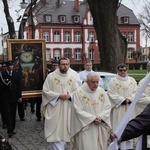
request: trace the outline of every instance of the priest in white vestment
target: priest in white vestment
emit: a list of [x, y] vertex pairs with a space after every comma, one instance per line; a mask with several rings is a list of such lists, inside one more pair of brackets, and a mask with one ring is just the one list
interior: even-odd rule
[[[144, 109], [150, 102], [150, 82], [142, 94], [140, 98], [137, 103], [137, 104], [135, 108], [136, 114], [140, 114]], [[145, 77], [139, 82], [138, 86], [138, 90], [140, 90], [140, 89], [148, 75], [149, 75], [150, 71], [150, 60], [147, 64], [147, 73]]]
[[[79, 76], [82, 82], [83, 83], [86, 79], [87, 75], [92, 72], [93, 72], [92, 67], [93, 67], [92, 62], [91, 60], [87, 60], [84, 64], [84, 70], [80, 72], [79, 71]], [[102, 87], [103, 85], [104, 84], [102, 79], [100, 77], [99, 82], [99, 86]]]
[[[117, 68], [117, 76], [112, 79], [109, 83], [107, 93], [108, 93], [109, 101], [110, 99], [112, 109], [111, 110], [111, 121], [112, 129], [115, 130], [118, 124], [121, 120], [126, 111], [132, 102], [132, 101], [134, 98], [137, 88], [137, 83], [134, 78], [131, 77], [127, 75], [127, 68], [126, 64], [119, 64]], [[121, 150], [132, 149], [133, 147], [133, 143], [132, 141], [128, 141], [120, 144], [120, 146]], [[131, 118], [135, 117], [135, 114], [131, 114]]]
[[53, 72], [49, 74], [48, 75], [44, 83], [42, 93], [42, 111], [45, 118], [45, 128], [44, 126], [45, 133], [45, 137], [47, 142], [50, 142], [50, 150], [65, 150], [65, 146], [66, 142], [70, 142], [70, 122], [71, 102], [71, 97], [73, 92], [78, 88], [78, 84], [76, 80], [71, 73], [68, 72], [68, 71], [70, 64], [67, 58], [63, 58], [59, 60], [59, 67]]
[[111, 129], [110, 124], [110, 115], [111, 105], [108, 99], [108, 97], [106, 93], [102, 88], [98, 86], [99, 78], [100, 78], [98, 74], [94, 72], [92, 72], [87, 75], [87, 81], [85, 81], [81, 87], [76, 90], [73, 96], [72, 106], [71, 117], [71, 126], [70, 124], [71, 130], [71, 150], [107, 150], [107, 143], [109, 138], [109, 134]]

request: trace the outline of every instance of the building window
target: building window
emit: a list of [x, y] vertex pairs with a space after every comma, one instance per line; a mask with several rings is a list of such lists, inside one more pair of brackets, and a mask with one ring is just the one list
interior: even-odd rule
[[65, 32], [65, 42], [70, 42], [70, 32]]
[[89, 42], [93, 43], [94, 41], [94, 32], [89, 32]]
[[94, 59], [94, 49], [90, 49], [89, 52], [89, 57], [92, 62]]
[[49, 38], [49, 32], [43, 32], [43, 40], [44, 38], [45, 42], [49, 42], [50, 41]]
[[133, 32], [128, 32], [128, 42], [133, 42]]
[[71, 54], [71, 49], [65, 49], [64, 52], [64, 56], [65, 58], [69, 58], [70, 60]]
[[60, 58], [60, 50], [54, 50], [54, 58], [55, 60], [59, 60]]
[[51, 15], [45, 15], [45, 21], [47, 22], [51, 22], [52, 20]]
[[46, 50], [46, 61], [50, 61], [50, 50]]
[[54, 32], [54, 42], [60, 42], [60, 32], [56, 32], [58, 31]]
[[80, 49], [76, 49], [75, 52], [75, 60], [81, 60], [81, 50]]
[[66, 22], [66, 16], [61, 16], [63, 15], [59, 16], [57, 17], [59, 17], [59, 21], [62, 22]]
[[80, 21], [80, 17], [78, 16], [73, 16], [73, 22], [75, 23], [79, 23]]
[[124, 17], [123, 20], [124, 23], [127, 24], [129, 23], [129, 17]]
[[132, 54], [132, 52], [135, 50], [132, 48], [128, 48], [128, 52], [127, 50], [128, 54], [128, 60], [131, 59], [133, 59]]
[[80, 32], [75, 32], [75, 42], [81, 42], [81, 37]]

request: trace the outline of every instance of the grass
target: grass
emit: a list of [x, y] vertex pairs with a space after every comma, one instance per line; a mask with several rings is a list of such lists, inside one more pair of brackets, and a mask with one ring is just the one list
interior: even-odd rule
[[128, 74], [132, 77], [137, 81], [139, 81], [143, 78], [144, 78], [147, 72], [147, 70], [128, 70]]

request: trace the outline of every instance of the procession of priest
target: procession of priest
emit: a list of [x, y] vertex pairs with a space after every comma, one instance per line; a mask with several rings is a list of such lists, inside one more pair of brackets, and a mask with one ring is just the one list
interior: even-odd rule
[[[126, 112], [130, 106], [133, 102], [135, 96], [142, 87], [146, 77], [137, 84], [136, 80], [128, 75], [127, 70], [127, 66], [123, 63], [119, 64], [116, 68], [116, 76], [111, 79], [108, 85], [108, 89], [106, 92], [103, 88], [103, 81], [98, 73], [92, 70], [92, 62], [89, 60], [84, 63], [84, 70], [78, 73], [74, 70], [70, 68], [70, 60], [67, 58], [61, 58], [54, 62], [53, 66], [57, 66], [54, 70], [49, 71], [43, 85], [42, 92], [41, 115], [43, 115], [44, 121], [44, 128], [45, 138], [48, 144], [49, 144], [48, 149], [51, 150], [64, 150], [69, 142], [71, 150], [107, 150], [110, 142], [116, 139], [118, 140], [118, 149], [122, 150], [133, 149], [137, 142], [137, 137], [143, 134], [144, 135], [146, 134], [144, 128], [150, 125], [149, 113], [144, 113], [143, 111], [146, 106], [150, 103], [150, 83], [149, 83], [136, 105], [133, 111], [128, 119], [129, 123], [122, 134], [121, 139], [117, 139], [117, 135], [112, 132], [117, 129], [119, 122], [123, 119]], [[2, 118], [6, 126], [9, 138], [11, 138], [14, 133], [15, 135], [14, 128], [9, 131], [9, 120], [5, 116], [4, 109], [2, 103], [2, 97], [0, 102], [1, 104], [1, 112]], [[4, 84], [3, 75], [3, 70], [0, 73], [0, 88], [4, 90], [3, 86], [7, 87], [7, 84]], [[150, 69], [150, 61], [147, 64], [147, 76], [149, 75]], [[21, 99], [21, 95], [18, 95], [15, 102], [14, 115], [16, 108], [16, 103], [18, 99]], [[143, 118], [143, 122], [136, 129], [136, 125], [142, 120], [137, 120]], [[130, 135], [129, 133], [134, 133], [137, 129], [139, 134], [135, 134]], [[133, 123], [135, 127], [133, 129], [132, 123], [136, 120], [136, 123]], [[141, 147], [146, 140], [141, 142]], [[16, 84], [20, 84], [17, 79]], [[11, 90], [7, 88], [8, 91], [6, 93]], [[142, 147], [140, 150], [144, 150]], [[136, 117], [137, 115], [137, 119], [134, 119]], [[18, 92], [21, 94], [21, 91]], [[148, 111], [148, 108], [145, 110]]]

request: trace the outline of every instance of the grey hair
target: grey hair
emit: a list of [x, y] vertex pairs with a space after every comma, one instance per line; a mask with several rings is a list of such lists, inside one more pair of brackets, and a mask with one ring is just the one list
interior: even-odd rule
[[147, 63], [147, 71], [150, 72], [150, 61], [148, 62]]
[[87, 81], [91, 81], [91, 78], [94, 77], [98, 77], [100, 80], [100, 75], [96, 72], [90, 72], [87, 76], [87, 78], [86, 76]]

